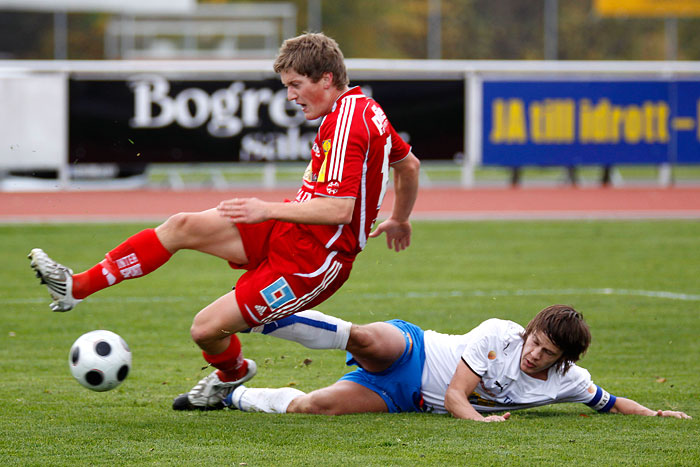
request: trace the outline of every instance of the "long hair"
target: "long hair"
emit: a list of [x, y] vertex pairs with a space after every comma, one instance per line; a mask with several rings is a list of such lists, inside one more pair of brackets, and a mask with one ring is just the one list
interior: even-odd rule
[[284, 71], [293, 71], [301, 75], [309, 77], [314, 83], [318, 82], [324, 73], [329, 72], [333, 74], [333, 83], [337, 89], [341, 90], [345, 88], [349, 82], [343, 54], [335, 40], [321, 33], [306, 33], [299, 36], [285, 40], [280, 49], [273, 66], [275, 72], [280, 73]]
[[533, 333], [539, 331], [545, 334], [563, 353], [559, 360], [555, 364], [555, 368], [564, 375], [573, 363], [579, 360], [586, 353], [591, 341], [591, 335], [588, 325], [584, 320], [582, 314], [569, 305], [552, 305], [539, 312], [529, 323], [521, 335], [524, 341]]

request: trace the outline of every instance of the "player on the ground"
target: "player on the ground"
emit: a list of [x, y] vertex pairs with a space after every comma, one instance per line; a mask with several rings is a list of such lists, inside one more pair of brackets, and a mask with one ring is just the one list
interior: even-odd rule
[[[68, 311], [89, 295], [127, 279], [144, 276], [162, 266], [173, 254], [182, 249], [198, 250], [227, 260], [232, 267], [247, 270], [236, 283], [235, 290], [224, 295], [200, 311], [193, 320], [191, 336], [202, 350], [205, 360], [217, 369], [174, 402], [174, 409], [199, 409], [222, 408], [221, 400], [236, 386], [253, 377], [256, 371], [255, 362], [243, 358], [237, 332], [313, 307], [330, 297], [348, 278], [355, 257], [365, 246], [368, 238], [386, 234], [388, 247], [400, 251], [409, 246], [411, 234], [410, 214], [416, 198], [420, 163], [392, 126], [377, 102], [363, 95], [359, 87], [349, 88], [343, 54], [334, 40], [322, 34], [306, 34], [284, 41], [273, 66], [287, 90], [287, 99], [299, 105], [308, 121], [323, 117], [311, 151], [311, 159], [294, 202], [272, 203], [253, 198], [223, 200], [216, 208], [201, 212], [175, 214], [158, 227], [137, 233], [106, 254], [105, 259], [87, 271], [78, 274], [51, 259], [39, 248], [30, 252], [31, 265], [52, 296], [51, 310]], [[395, 199], [391, 216], [371, 232], [388, 184], [390, 166], [394, 172]]]
[[632, 400], [611, 395], [592, 381], [589, 372], [575, 364], [588, 348], [591, 338], [590, 331], [581, 314], [566, 305], [553, 305], [539, 312], [525, 329], [513, 321], [489, 319], [464, 335], [449, 335], [427, 330], [401, 320], [358, 325], [311, 310], [251, 330], [300, 343], [311, 348], [348, 350], [347, 364], [360, 366], [332, 385], [306, 394], [294, 388], [251, 388], [241, 385], [228, 396], [223, 404], [240, 410], [274, 413], [306, 413], [334, 415], [369, 412], [422, 412], [449, 413], [458, 418], [489, 422], [508, 420], [510, 411], [563, 402], [581, 402], [600, 412], [683, 418], [692, 418], [683, 412], [666, 410], [651, 410]]

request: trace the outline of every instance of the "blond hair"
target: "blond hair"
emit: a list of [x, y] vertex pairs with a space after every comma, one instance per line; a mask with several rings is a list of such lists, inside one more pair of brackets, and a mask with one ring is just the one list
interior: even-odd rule
[[309, 77], [314, 82], [318, 82], [324, 73], [332, 73], [333, 83], [337, 89], [341, 90], [345, 88], [349, 82], [343, 54], [336, 41], [322, 33], [306, 33], [299, 36], [285, 40], [282, 45], [273, 66], [275, 72], [280, 73], [284, 71], [293, 71], [301, 75]]

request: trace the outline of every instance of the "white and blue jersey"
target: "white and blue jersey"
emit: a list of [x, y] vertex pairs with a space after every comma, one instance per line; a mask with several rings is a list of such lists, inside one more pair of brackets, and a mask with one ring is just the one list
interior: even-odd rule
[[[521, 326], [511, 321], [490, 318], [465, 335], [450, 335], [429, 331], [424, 331], [412, 324], [397, 320], [388, 322], [401, 330], [407, 340], [407, 347], [403, 356], [388, 369], [380, 373], [371, 373], [359, 368], [340, 379], [353, 381], [375, 391], [386, 401], [390, 412], [425, 411], [445, 414], [444, 400], [446, 391], [458, 365], [466, 364], [482, 379], [469, 399], [471, 404], [478, 412], [491, 412], [521, 409], [565, 402], [582, 402], [601, 412], [609, 411], [615, 403], [615, 397], [593, 383], [587, 370], [573, 364], [564, 376], [553, 367], [549, 371], [547, 380], [534, 379], [520, 370], [520, 360], [523, 344]], [[354, 363], [350, 357], [347, 364]]]

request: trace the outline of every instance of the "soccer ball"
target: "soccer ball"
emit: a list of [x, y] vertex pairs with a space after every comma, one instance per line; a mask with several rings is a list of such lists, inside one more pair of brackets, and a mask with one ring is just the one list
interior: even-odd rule
[[72, 374], [80, 384], [91, 390], [102, 392], [110, 390], [121, 384], [126, 378], [130, 370], [132, 358], [130, 350], [123, 338], [113, 332], [105, 330], [95, 330], [82, 335], [72, 345], [69, 356], [69, 365]]

